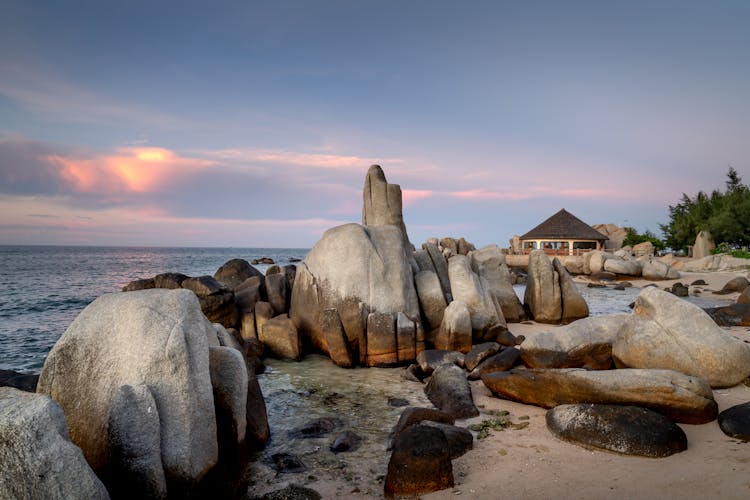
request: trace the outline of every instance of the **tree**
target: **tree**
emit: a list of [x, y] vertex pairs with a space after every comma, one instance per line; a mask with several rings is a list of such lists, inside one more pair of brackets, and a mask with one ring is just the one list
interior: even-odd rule
[[669, 206], [669, 224], [659, 225], [665, 236], [666, 245], [674, 249], [684, 249], [693, 243], [698, 232], [705, 230], [709, 231], [716, 242], [725, 242], [733, 246], [744, 246], [750, 244], [750, 189], [742, 181], [736, 170], [730, 166], [727, 173], [726, 192], [715, 190], [709, 195], [700, 190], [693, 198], [683, 193], [679, 204]]
[[655, 250], [663, 250], [665, 247], [665, 243], [661, 240], [653, 233], [650, 230], [646, 229], [644, 233], [640, 234], [632, 227], [626, 227], [627, 235], [623, 242], [623, 246], [633, 246], [637, 244], [649, 241], [654, 245]]

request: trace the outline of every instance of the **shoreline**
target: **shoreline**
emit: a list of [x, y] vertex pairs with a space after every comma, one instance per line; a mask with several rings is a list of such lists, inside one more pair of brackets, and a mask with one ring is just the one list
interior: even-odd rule
[[[553, 497], [562, 499], [595, 500], [603, 498], [659, 498], [680, 500], [711, 497], [738, 500], [750, 497], [750, 444], [728, 436], [722, 432], [716, 420], [702, 425], [678, 424], [688, 437], [688, 450], [663, 458], [649, 458], [621, 455], [613, 452], [587, 449], [558, 439], [547, 429], [545, 419], [546, 409], [494, 397], [481, 381], [470, 381], [474, 402], [480, 410], [480, 416], [455, 422], [463, 428], [492, 417], [490, 412], [508, 411], [513, 422], [519, 422], [519, 417], [528, 417], [529, 426], [519, 430], [492, 431], [485, 439], [475, 439], [473, 449], [453, 461], [455, 487], [419, 496], [425, 499], [450, 499], [458, 496], [474, 499], [495, 499], [501, 497], [532, 500]], [[640, 288], [653, 284], [661, 288], [670, 287], [679, 281], [687, 285], [700, 278], [708, 284], [698, 287], [706, 294], [720, 290], [727, 281], [738, 276], [747, 276], [747, 271], [681, 272], [680, 279], [653, 282], [641, 279], [626, 280]], [[383, 498], [351, 491], [351, 485], [342, 481], [317, 481], [304, 485], [318, 491], [322, 497]], [[750, 386], [741, 384], [727, 389], [715, 389], [713, 393], [721, 411], [735, 405], [750, 401]], [[528, 338], [559, 326], [530, 322], [508, 324], [513, 335], [523, 335]], [[726, 332], [750, 344], [750, 327], [724, 327]], [[718, 300], [734, 303], [739, 293], [713, 296]], [[589, 283], [585, 276], [576, 276], [576, 283]], [[387, 463], [388, 453], [383, 451], [383, 457]]]

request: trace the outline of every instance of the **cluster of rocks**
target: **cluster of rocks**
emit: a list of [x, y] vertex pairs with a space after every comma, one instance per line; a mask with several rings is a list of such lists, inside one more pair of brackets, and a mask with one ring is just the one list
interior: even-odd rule
[[717, 294], [723, 294], [740, 293], [735, 302], [727, 305], [713, 308], [707, 308], [706, 311], [713, 320], [720, 326], [750, 326], [750, 281], [744, 277], [736, 277], [725, 284], [721, 290], [713, 292]]
[[37, 394], [28, 394], [9, 388], [0, 393], [0, 434], [3, 444], [2, 482], [17, 488], [17, 498], [47, 497], [57, 492], [64, 498], [108, 498], [107, 489], [118, 496], [159, 498], [180, 497], [207, 490], [229, 497], [241, 490], [243, 480], [238, 462], [250, 449], [264, 446], [269, 434], [265, 405], [254, 371], [247, 368], [242, 351], [219, 341], [230, 337], [222, 325], [211, 323], [202, 312], [196, 293], [185, 289], [155, 289], [102, 295], [83, 310], [48, 354], [37, 385]]

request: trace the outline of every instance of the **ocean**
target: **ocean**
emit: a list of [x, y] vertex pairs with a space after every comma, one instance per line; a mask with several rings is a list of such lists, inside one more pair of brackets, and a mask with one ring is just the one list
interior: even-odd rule
[[[0, 246], [0, 353], [0, 369], [38, 373], [42, 368], [46, 355], [71, 322], [89, 303], [102, 294], [119, 291], [128, 282], [166, 272], [178, 272], [191, 276], [213, 275], [222, 264], [234, 258], [242, 258], [249, 261], [267, 256], [282, 266], [294, 259], [303, 259], [310, 249], [248, 248], [183, 248], [44, 246]], [[255, 267], [264, 272], [269, 265], [260, 264]]]

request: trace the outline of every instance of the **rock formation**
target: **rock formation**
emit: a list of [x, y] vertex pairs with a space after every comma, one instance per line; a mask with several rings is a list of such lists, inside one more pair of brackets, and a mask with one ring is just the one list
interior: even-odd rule
[[700, 231], [697, 235], [692, 250], [692, 257], [695, 259], [700, 259], [711, 255], [712, 250], [716, 249], [716, 245], [710, 232], [706, 231]]
[[397, 227], [402, 233], [404, 242], [408, 245], [409, 240], [402, 214], [402, 194], [400, 186], [395, 184], [389, 184], [382, 169], [379, 165], [372, 165], [366, 174], [363, 191], [362, 225], [371, 227], [392, 225]]
[[557, 258], [551, 263], [543, 250], [533, 250], [529, 257], [528, 280], [524, 298], [524, 303], [535, 321], [545, 323], [555, 323], [568, 322], [588, 316], [588, 307], [569, 274]]

